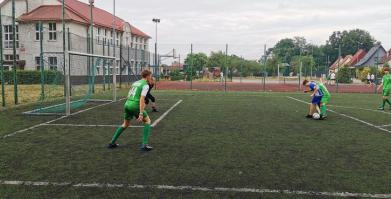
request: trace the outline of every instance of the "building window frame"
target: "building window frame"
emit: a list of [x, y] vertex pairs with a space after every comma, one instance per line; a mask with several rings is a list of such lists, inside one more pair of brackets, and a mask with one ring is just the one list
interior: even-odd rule
[[49, 67], [50, 70], [54, 70], [56, 71], [58, 67], [58, 62], [57, 57], [48, 57]]
[[[12, 25], [5, 25], [3, 26], [4, 42], [3, 40], [5, 49], [9, 49], [13, 48], [13, 36]], [[16, 43], [16, 48], [19, 48], [19, 29], [18, 25], [16, 25], [15, 30], [16, 35], [15, 39]]]
[[49, 23], [49, 41], [57, 41], [57, 25], [54, 21], [53, 23]]

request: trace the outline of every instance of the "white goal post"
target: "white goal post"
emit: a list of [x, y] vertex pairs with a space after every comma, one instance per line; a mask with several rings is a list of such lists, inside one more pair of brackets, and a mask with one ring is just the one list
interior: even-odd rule
[[73, 51], [67, 51], [68, 56], [68, 64], [67, 62], [68, 68], [67, 66], [64, 72], [65, 78], [65, 88], [66, 90], [65, 95], [66, 93], [65, 100], [65, 107], [66, 111], [65, 112], [66, 116], [69, 116], [71, 113], [71, 82], [70, 78], [71, 74], [71, 56], [82, 56], [92, 58], [100, 58], [110, 60], [114, 61], [113, 62], [113, 71], [112, 69], [113, 86], [112, 90], [113, 94], [113, 102], [115, 102], [117, 97], [116, 85], [117, 67], [117, 62], [119, 59], [115, 58], [117, 57], [98, 55], [94, 54], [84, 53]]

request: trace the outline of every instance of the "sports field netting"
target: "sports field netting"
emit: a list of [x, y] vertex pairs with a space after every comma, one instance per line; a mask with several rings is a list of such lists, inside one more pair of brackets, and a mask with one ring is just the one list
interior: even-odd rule
[[[280, 198], [342, 198], [346, 197], [365, 198], [387, 198], [391, 196], [389, 181], [391, 177], [391, 145], [390, 111], [381, 112], [376, 110], [379, 100], [377, 95], [355, 94], [334, 94], [329, 107], [329, 119], [322, 121], [309, 120], [304, 118], [308, 108], [309, 95], [297, 93], [258, 93], [244, 92], [238, 93], [157, 91], [156, 95], [158, 100], [159, 113], [150, 113], [153, 122], [162, 117], [167, 111], [171, 110], [152, 130], [151, 143], [156, 149], [150, 153], [141, 153], [138, 149], [143, 134], [139, 124], [133, 122], [134, 127], [125, 131], [118, 141], [121, 147], [116, 150], [109, 150], [105, 148], [115, 129], [122, 121], [123, 101], [113, 102], [91, 109], [78, 112], [66, 118], [47, 118], [43, 121], [31, 120], [19, 125], [14, 122], [23, 120], [26, 116], [16, 114], [6, 120], [11, 124], [1, 128], [0, 133], [2, 137], [14, 132], [20, 132], [1, 140], [0, 151], [0, 194], [9, 197], [21, 197], [40, 198], [41, 194], [52, 197], [71, 196], [102, 198], [116, 196], [183, 198], [189, 197]], [[18, 131], [32, 126], [37, 126], [22, 132]], [[1, 120], [5, 119], [6, 112], [1, 114]], [[18, 185], [8, 185], [13, 182]]]
[[[114, 89], [115, 79], [113, 78], [113, 74], [115, 63], [115, 58], [104, 56], [85, 54], [84, 53], [70, 52], [67, 59], [66, 64], [64, 64], [64, 53], [44, 53], [43, 60], [43, 65], [46, 72], [42, 71], [41, 76], [41, 83], [42, 89], [39, 101], [39, 106], [33, 110], [25, 112], [25, 114], [36, 115], [48, 115], [52, 114], [65, 115], [68, 105], [71, 112], [85, 106], [88, 103], [97, 104], [116, 100]], [[69, 73], [69, 93], [66, 92], [68, 87], [67, 80], [67, 76]]]

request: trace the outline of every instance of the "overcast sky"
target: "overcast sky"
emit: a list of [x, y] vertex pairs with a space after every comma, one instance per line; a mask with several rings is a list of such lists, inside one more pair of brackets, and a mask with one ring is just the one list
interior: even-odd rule
[[[387, 48], [391, 48], [391, 0], [143, 0], [116, 0], [117, 15], [134, 25], [153, 37], [151, 48], [155, 38], [155, 30], [152, 21], [153, 16], [161, 18], [158, 31], [159, 51], [164, 54], [172, 48], [177, 48], [182, 55], [189, 51], [190, 43], [194, 43], [194, 51], [225, 50], [225, 44], [229, 43], [229, 52], [252, 59], [260, 57], [263, 53], [263, 44], [271, 47], [279, 40], [286, 37], [303, 36], [310, 42], [317, 44], [324, 44], [333, 30], [341, 30], [359, 28], [367, 30]], [[95, 0], [95, 6], [112, 11], [112, 0]]]

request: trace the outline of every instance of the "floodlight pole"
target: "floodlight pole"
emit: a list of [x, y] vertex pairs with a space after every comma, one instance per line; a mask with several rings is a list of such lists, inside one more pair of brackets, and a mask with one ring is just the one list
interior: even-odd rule
[[[90, 6], [90, 40], [90, 53], [93, 54], [94, 54], [94, 36], [93, 29], [94, 25], [93, 16], [93, 12], [94, 0], [89, 0]], [[90, 81], [92, 82], [92, 74], [95, 73], [91, 70], [94, 70], [94, 60], [92, 57], [90, 63], [90, 68], [89, 80]], [[95, 87], [93, 83], [92, 88], [92, 93], [95, 93]]]
[[[116, 27], [116, 2], [117, 1], [113, 0], [113, 57], [116, 57], [116, 31], [115, 33]], [[113, 67], [114, 65], [113, 72], [113, 100], [115, 103], [117, 96], [116, 89], [116, 85], [117, 67], [117, 61], [115, 58], [114, 62]]]
[[18, 94], [17, 77], [17, 72], [16, 67], [17, 63], [16, 62], [16, 29], [15, 8], [15, 0], [12, 0], [12, 31], [13, 37], [12, 41], [13, 45], [13, 63], [14, 81], [14, 102], [16, 106], [18, 103]]
[[157, 70], [157, 74], [154, 75], [157, 76], [157, 79], [159, 82], [160, 78], [160, 72], [158, 60], [157, 46], [158, 40], [158, 24], [159, 24], [161, 20], [158, 18], [153, 18], [152, 20], [155, 24], [155, 67]]

